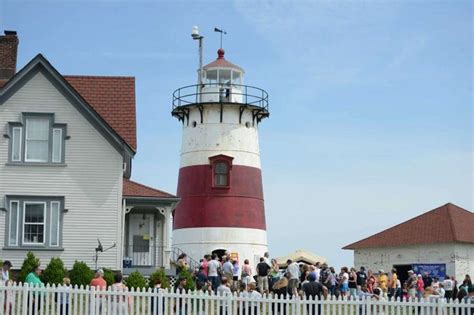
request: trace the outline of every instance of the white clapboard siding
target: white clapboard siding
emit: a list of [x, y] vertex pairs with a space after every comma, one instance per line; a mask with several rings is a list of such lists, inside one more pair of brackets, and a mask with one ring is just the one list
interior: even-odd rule
[[[58, 256], [62, 258], [69, 269], [76, 259], [92, 264], [98, 237], [106, 247], [117, 241], [117, 247], [100, 255], [99, 265], [116, 269], [120, 268], [121, 230], [122, 164], [122, 156], [106, 139], [51, 83], [43, 74], [38, 73], [5, 102], [0, 107], [0, 129], [2, 134], [6, 131], [8, 122], [20, 121], [21, 112], [54, 113], [56, 123], [67, 123], [67, 133], [71, 138], [65, 142], [65, 167], [29, 166], [15, 166], [5, 165], [8, 159], [8, 139], [0, 136], [0, 208], [4, 206], [4, 195], [57, 196], [65, 196], [65, 208], [69, 210], [64, 216], [63, 235], [62, 240], [64, 251], [36, 251], [35, 253], [45, 265], [51, 256]], [[26, 251], [0, 250], [0, 256], [3, 260], [10, 259], [15, 267], [20, 267]], [[6, 215], [5, 211], [0, 211], [0, 248], [5, 245], [5, 235]]]
[[[87, 314], [94, 315], [116, 315], [120, 314], [141, 315], [163, 315], [168, 314], [191, 315], [217, 314], [238, 315], [255, 315], [278, 314], [305, 315], [327, 314], [336, 315], [439, 315], [470, 315], [473, 305], [464, 301], [449, 302], [444, 299], [408, 301], [376, 301], [369, 299], [358, 299], [354, 300], [330, 298], [319, 300], [300, 298], [289, 299], [270, 296], [259, 298], [252, 298], [236, 295], [219, 296], [212, 294], [192, 292], [184, 293], [173, 293], [166, 290], [134, 289], [123, 291], [106, 290], [102, 291], [87, 287], [63, 287], [49, 286], [41, 288], [13, 284], [8, 286], [0, 286], [0, 305], [5, 306], [0, 309], [0, 315], [8, 314], [17, 315], [23, 314], [54, 315], [64, 314], [77, 315]], [[32, 302], [40, 301], [35, 308]]]

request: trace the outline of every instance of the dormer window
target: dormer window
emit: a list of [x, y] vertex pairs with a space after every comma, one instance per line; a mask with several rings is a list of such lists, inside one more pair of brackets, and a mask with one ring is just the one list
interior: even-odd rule
[[10, 122], [8, 136], [10, 139], [9, 162], [13, 164], [64, 164], [64, 150], [66, 125], [54, 123], [54, 114], [23, 113], [23, 118], [21, 122]]
[[228, 156], [224, 155], [218, 155], [209, 158], [212, 170], [212, 184], [214, 188], [230, 188], [230, 172], [232, 168], [232, 163], [233, 157]]

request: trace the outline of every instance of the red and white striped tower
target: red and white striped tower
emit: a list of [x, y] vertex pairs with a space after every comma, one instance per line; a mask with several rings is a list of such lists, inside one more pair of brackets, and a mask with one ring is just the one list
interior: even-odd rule
[[259, 88], [243, 85], [244, 70], [224, 59], [224, 49], [219, 49], [217, 59], [202, 68], [202, 84], [185, 87], [174, 91], [172, 115], [183, 123], [183, 130], [181, 156], [177, 194], [181, 199], [174, 213], [173, 246], [178, 247], [192, 257], [198, 259], [207, 253], [227, 251], [231, 253], [237, 253], [240, 261], [247, 259], [252, 263], [267, 251], [267, 240], [258, 135], [258, 126], [262, 119], [269, 116], [267, 92]]

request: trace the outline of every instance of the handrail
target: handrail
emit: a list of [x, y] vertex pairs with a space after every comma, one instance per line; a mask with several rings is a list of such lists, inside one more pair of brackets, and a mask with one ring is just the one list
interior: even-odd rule
[[[173, 92], [172, 108], [173, 112], [175, 109], [179, 110], [184, 106], [209, 103], [226, 103], [247, 105], [257, 107], [267, 112], [269, 108], [268, 93], [264, 90], [254, 86], [229, 83], [231, 84], [215, 83], [206, 83], [201, 86], [198, 84], [185, 86], [177, 89]], [[232, 90], [230, 94], [224, 98], [222, 98], [222, 93], [223, 89], [230, 88], [235, 86], [239, 90]], [[207, 102], [202, 100], [205, 95], [214, 95], [219, 101], [209, 101]], [[212, 86], [218, 87], [219, 91], [203, 91], [203, 88], [208, 87], [214, 87]], [[231, 100], [231, 96], [237, 96], [242, 97], [242, 100], [237, 101]]]

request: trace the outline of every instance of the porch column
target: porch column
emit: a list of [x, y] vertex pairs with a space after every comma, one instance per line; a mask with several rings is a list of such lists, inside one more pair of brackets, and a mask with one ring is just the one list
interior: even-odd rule
[[159, 208], [159, 210], [165, 217], [163, 225], [163, 265], [165, 269], [170, 269], [170, 263], [171, 255], [172, 247], [171, 249], [172, 241], [172, 235], [173, 217], [172, 213], [173, 207], [167, 207], [165, 208]]

